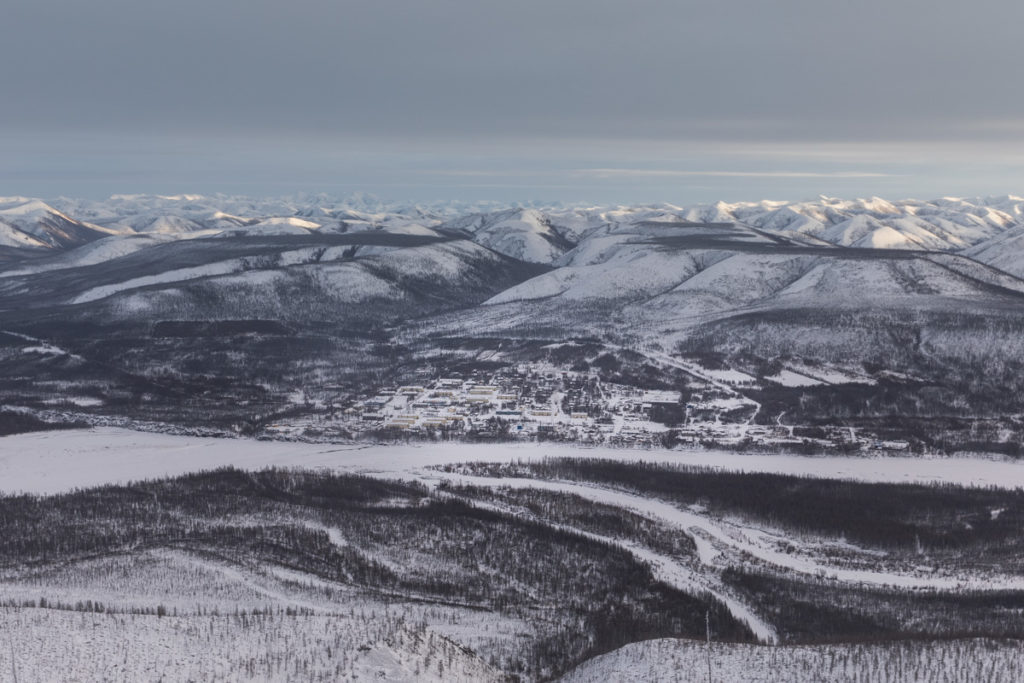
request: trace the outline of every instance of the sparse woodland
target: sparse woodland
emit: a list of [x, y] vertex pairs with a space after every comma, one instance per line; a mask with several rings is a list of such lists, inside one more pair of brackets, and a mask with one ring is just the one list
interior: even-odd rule
[[[522, 643], [492, 652], [500, 668], [543, 679], [591, 656], [636, 640], [671, 635], [700, 636], [708, 609], [720, 639], [747, 640], [750, 634], [716, 601], [678, 591], [654, 580], [649, 569], [621, 549], [568, 531], [450, 499], [429, 497], [422, 485], [324, 473], [267, 470], [257, 473], [224, 470], [156, 482], [98, 488], [51, 497], [11, 496], [0, 498], [0, 575], [5, 583], [34, 587], [41, 599], [6, 599], [8, 608], [43, 607], [87, 612], [169, 615], [171, 607], [159, 605], [140, 610], [128, 603], [58, 599], [68, 576], [52, 572], [79, 563], [115, 560], [123, 573], [132, 572], [130, 558], [168, 550], [255, 573], [278, 568], [334, 587], [324, 602], [313, 604], [326, 612], [347, 611], [345, 591], [357, 590], [365, 598], [400, 603], [409, 600], [462, 607], [533, 623], [538, 634]], [[589, 505], [560, 500], [555, 515], [568, 521], [589, 516]], [[657, 534], [633, 520], [637, 533]], [[598, 528], [615, 524], [607, 511]], [[174, 607], [175, 614], [196, 609]]]

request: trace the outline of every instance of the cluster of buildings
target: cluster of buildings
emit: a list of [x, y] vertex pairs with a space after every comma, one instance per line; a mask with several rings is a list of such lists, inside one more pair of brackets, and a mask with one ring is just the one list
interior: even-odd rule
[[442, 378], [420, 384], [384, 388], [348, 407], [339, 418], [359, 431], [389, 431], [477, 438], [544, 438], [599, 443], [612, 441], [641, 443], [668, 430], [664, 415], [684, 416], [685, 410], [680, 391], [646, 391], [626, 386], [603, 383], [595, 376], [538, 364], [522, 366], [492, 375]]
[[491, 373], [475, 372], [463, 377], [424, 378], [420, 382], [384, 388], [340, 406], [267, 426], [267, 436], [290, 437], [318, 437], [432, 438], [478, 440], [547, 440], [623, 446], [662, 446], [679, 444], [758, 445], [769, 447], [832, 448], [858, 444], [857, 449], [905, 450], [906, 443], [875, 443], [844, 427], [803, 429], [782, 423], [781, 415], [775, 424], [758, 424], [759, 405], [734, 390], [729, 379], [741, 384], [746, 378], [721, 377], [682, 391], [645, 389], [602, 381], [597, 373], [571, 371], [546, 363], [528, 363]]

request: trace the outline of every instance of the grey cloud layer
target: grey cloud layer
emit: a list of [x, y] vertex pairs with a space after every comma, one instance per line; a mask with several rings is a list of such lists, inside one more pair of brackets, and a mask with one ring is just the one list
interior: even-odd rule
[[[74, 141], [52, 153], [53, 164], [12, 152], [0, 164], [0, 179], [17, 178], [24, 167], [47, 179], [93, 171], [132, 178], [147, 164], [205, 183], [203, 156], [247, 155], [271, 186], [305, 154], [310, 167], [349, 181], [368, 169], [378, 185], [416, 182], [392, 171], [451, 167], [493, 173], [531, 156], [538, 169], [625, 168], [684, 175], [715, 169], [739, 179], [775, 172], [866, 178], [905, 174], [877, 157], [854, 169], [843, 159], [798, 168], [782, 157], [761, 157], [759, 166], [691, 147], [698, 142], [807, 145], [812, 142], [983, 142], [1008, 148], [1024, 139], [1024, 92], [1017, 72], [1024, 59], [1024, 4], [1015, 1], [831, 0], [519, 0], [511, 3], [482, 0], [186, 0], [158, 3], [118, 0], [10, 0], [0, 30], [0, 136], [10, 139]], [[95, 139], [130, 133], [139, 151], [97, 152]], [[238, 163], [237, 182], [245, 183], [246, 163]]]
[[173, 3], [128, 2], [121, 0], [14, 0], [0, 42], [0, 78], [8, 97], [0, 117], [5, 124], [96, 125], [172, 128], [236, 127], [434, 135], [456, 132], [651, 135], [705, 134], [723, 126], [731, 135], [751, 121], [761, 121], [760, 135], [777, 127], [790, 135], [810, 127], [821, 136], [912, 134], [920, 125], [1014, 117], [1024, 109], [1024, 89], [1017, 87], [1017, 69], [1023, 61], [1021, 3], [1005, 0], [972, 2], [755, 0], [602, 2], [594, 0], [492, 2], [476, 0], [348, 0], [344, 1], [184, 0]]

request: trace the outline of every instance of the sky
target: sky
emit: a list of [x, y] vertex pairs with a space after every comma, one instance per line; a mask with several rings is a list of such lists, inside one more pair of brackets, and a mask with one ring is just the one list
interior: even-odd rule
[[289, 0], [179, 0], [169, 4], [129, 0], [7, 0], [0, 28], [0, 195], [103, 197], [116, 192], [275, 194], [370, 192], [391, 200], [473, 200], [607, 203], [700, 202], [876, 195], [888, 198], [1024, 194], [1024, 93], [1019, 72], [1024, 60], [1024, 4], [1014, 0], [621, 0]]

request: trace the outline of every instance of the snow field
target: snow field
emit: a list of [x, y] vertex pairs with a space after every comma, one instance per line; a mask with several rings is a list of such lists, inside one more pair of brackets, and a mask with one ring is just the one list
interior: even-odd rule
[[[20, 630], [15, 641], [17, 681], [168, 680], [252, 681], [381, 679], [386, 680], [496, 680], [493, 670], [465, 647], [500, 657], [513, 656], [524, 639], [538, 638], [536, 626], [518, 618], [391, 595], [385, 601], [348, 586], [279, 567], [242, 567], [190, 552], [163, 549], [127, 555], [85, 560], [14, 579], [0, 578], [0, 635], [10, 628]], [[8, 682], [12, 668], [7, 649], [0, 653], [0, 682]], [[42, 657], [49, 651], [56, 659]]]
[[[825, 682], [906, 683], [963, 683], [972, 682], [1015, 683], [1024, 669], [1024, 651], [1018, 643], [983, 640], [952, 640], [948, 641], [881, 643], [871, 644], [769, 647], [735, 644], [711, 643], [711, 680], [720, 683], [821, 683]], [[655, 681], [686, 683], [704, 683], [708, 680], [708, 646], [700, 642], [672, 639], [661, 639], [631, 644], [586, 662], [560, 679], [563, 683]]]
[[501, 678], [481, 660], [441, 636], [395, 617], [381, 619], [382, 615], [322, 616], [291, 615], [283, 613], [188, 617], [83, 613], [33, 608], [0, 608], [0, 630], [6, 637], [0, 648], [0, 681], [26, 683], [117, 681], [343, 681], [366, 680], [411, 681], [497, 681]]

